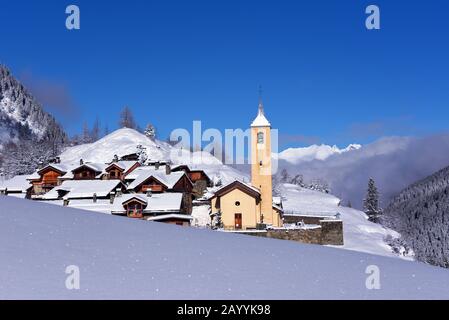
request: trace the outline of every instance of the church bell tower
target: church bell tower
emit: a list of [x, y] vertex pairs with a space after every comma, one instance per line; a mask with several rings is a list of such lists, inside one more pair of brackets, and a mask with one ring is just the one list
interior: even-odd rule
[[258, 223], [272, 224], [275, 222], [274, 219], [272, 203], [272, 176], [271, 153], [271, 125], [264, 115], [264, 108], [262, 99], [260, 97], [259, 100], [258, 115], [252, 123], [251, 126], [251, 181], [252, 185], [260, 190], [261, 196], [260, 211], [258, 215]]

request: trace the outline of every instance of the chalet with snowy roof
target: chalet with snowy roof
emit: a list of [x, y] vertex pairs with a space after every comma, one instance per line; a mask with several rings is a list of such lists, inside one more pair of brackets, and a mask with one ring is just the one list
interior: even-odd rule
[[7, 195], [16, 197], [21, 198], [30, 198], [31, 196], [32, 185], [28, 179], [28, 175], [21, 175], [13, 177], [12, 179], [4, 181], [0, 181], [0, 195]]
[[192, 194], [197, 198], [202, 196], [207, 189], [207, 188], [212, 186], [212, 181], [205, 171], [197, 169], [190, 169], [188, 165], [177, 165], [170, 169], [174, 172], [178, 172], [182, 171], [186, 173], [192, 182], [193, 184], [193, 189]]
[[131, 193], [145, 193], [149, 192], [156, 193], [172, 193], [174, 192], [183, 194], [183, 200], [187, 208], [188, 213], [191, 213], [193, 195], [192, 197], [193, 184], [185, 172], [171, 172], [169, 165], [165, 165], [167, 166], [155, 168], [156, 167], [144, 166], [137, 168], [131, 173], [124, 178], [128, 183], [127, 191]]
[[66, 165], [59, 163], [52, 163], [37, 171], [31, 175], [26, 178], [32, 183], [32, 189], [31, 194], [39, 196], [46, 193], [52, 189], [59, 184], [58, 179], [63, 176], [71, 169]]
[[283, 212], [281, 203], [273, 203], [272, 188], [271, 142], [271, 125], [265, 117], [263, 107], [262, 100], [259, 104], [258, 115], [251, 125], [251, 184], [239, 181], [235, 181], [217, 190], [211, 198], [211, 217], [220, 217], [223, 228], [227, 230], [243, 230], [264, 228], [266, 226], [279, 227], [283, 227]]
[[150, 221], [169, 223], [184, 226], [189, 226], [192, 219], [191, 215], [186, 213], [187, 209], [184, 202], [184, 198], [182, 193], [163, 193], [155, 194], [148, 192], [145, 194], [126, 194], [116, 197], [111, 212], [112, 214], [126, 216], [132, 218], [144, 219]]
[[120, 161], [138, 161], [139, 159], [139, 155], [136, 153], [129, 153], [131, 154], [127, 154], [120, 157]]
[[109, 180], [124, 180], [126, 176], [136, 169], [136, 168], [140, 167], [140, 163], [137, 161], [115, 161], [110, 164], [104, 169], [104, 173], [102, 177], [102, 179]]
[[80, 160], [80, 165], [71, 171], [73, 175], [73, 180], [89, 180], [100, 179], [107, 165], [103, 163], [92, 163], [88, 162], [84, 163], [83, 160]]
[[109, 199], [112, 203], [115, 193], [122, 193], [125, 189], [125, 185], [119, 180], [86, 180], [69, 180], [65, 181], [60, 185], [55, 187], [50, 191], [41, 197], [44, 200], [61, 200], [84, 199], [90, 199], [94, 202], [99, 199]]

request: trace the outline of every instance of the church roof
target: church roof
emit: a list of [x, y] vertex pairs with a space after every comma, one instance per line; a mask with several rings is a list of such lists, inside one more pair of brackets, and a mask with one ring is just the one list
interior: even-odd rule
[[251, 125], [251, 127], [270, 127], [271, 125], [269, 121], [266, 118], [264, 114], [263, 104], [261, 101], [259, 104], [259, 108], [257, 117], [254, 120]]
[[260, 198], [260, 193], [259, 189], [256, 188], [249, 184], [236, 180], [224, 186], [217, 190], [213, 196], [210, 199], [217, 197], [220, 197], [235, 189], [238, 189], [242, 191], [255, 198]]

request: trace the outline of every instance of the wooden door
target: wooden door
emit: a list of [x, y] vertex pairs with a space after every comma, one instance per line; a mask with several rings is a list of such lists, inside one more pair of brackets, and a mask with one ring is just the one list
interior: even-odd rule
[[242, 214], [240, 213], [236, 213], [235, 216], [235, 229], [238, 230], [242, 229]]

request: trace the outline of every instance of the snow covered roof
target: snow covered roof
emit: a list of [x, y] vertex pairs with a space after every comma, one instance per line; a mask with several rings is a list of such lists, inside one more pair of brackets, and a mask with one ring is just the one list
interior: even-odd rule
[[86, 167], [91, 169], [97, 172], [103, 172], [104, 170], [108, 165], [104, 163], [99, 163], [87, 162], [79, 166], [72, 169], [72, 172], [83, 167]]
[[58, 191], [69, 191], [64, 197], [66, 199], [92, 198], [95, 193], [97, 197], [106, 197], [122, 183], [118, 180], [68, 180], [63, 182], [60, 186], [55, 187], [41, 198], [45, 200], [58, 199], [59, 197]]
[[36, 180], [40, 179], [40, 175], [39, 175], [38, 171], [33, 172], [30, 176], [29, 174], [27, 177], [27, 180]]
[[[69, 208], [73, 208], [103, 213], [107, 214], [111, 214], [111, 210], [112, 206], [109, 199], [99, 199], [94, 203], [92, 199], [74, 199], [69, 201], [68, 206]], [[39, 202], [62, 206], [64, 205], [64, 200], [45, 200]]]
[[236, 188], [242, 188], [250, 193], [255, 196], [260, 196], [260, 190], [250, 184], [243, 182], [239, 180], [236, 180], [222, 187], [215, 191], [214, 196], [213, 194], [211, 198], [215, 198], [214, 197], [223, 195], [232, 190]]
[[189, 215], [183, 214], [163, 214], [165, 215], [160, 215], [153, 217], [147, 217], [146, 220], [149, 221], [159, 221], [167, 219], [174, 219], [189, 220], [193, 220], [193, 217]]
[[181, 208], [183, 195], [182, 193], [163, 193], [159, 194], [153, 194], [150, 196], [143, 194], [124, 194], [121, 196], [115, 198], [112, 210], [113, 213], [123, 213], [124, 209], [123, 204], [135, 198], [136, 199], [146, 204], [144, 211], [144, 213], [172, 212], [179, 212]]
[[119, 161], [117, 162], [113, 162], [106, 166], [105, 169], [106, 170], [112, 166], [114, 166], [114, 165], [120, 168], [125, 172], [126, 172], [130, 169], [139, 162], [137, 161]]
[[269, 121], [266, 118], [264, 114], [263, 108], [263, 104], [261, 102], [259, 105], [259, 109], [257, 117], [254, 120], [251, 125], [251, 127], [270, 127], [271, 125]]
[[185, 172], [171, 172], [170, 174], [166, 174], [165, 167], [160, 168], [156, 170], [155, 168], [151, 167], [140, 167], [135, 170], [129, 175], [128, 174], [127, 179], [134, 179], [134, 181], [128, 186], [127, 190], [132, 190], [138, 187], [147, 180], [152, 177], [159, 181], [163, 184], [169, 189], [173, 188], [176, 183], [185, 175]]
[[9, 180], [3, 181], [5, 182], [0, 182], [0, 190], [6, 190], [6, 189], [10, 192], [27, 192], [25, 191], [31, 187], [31, 186], [30, 182], [26, 179], [28, 179], [28, 175], [18, 175]]
[[67, 179], [73, 179], [74, 177], [74, 175], [72, 171], [68, 171], [67, 173], [60, 177], [58, 178], [62, 180]]
[[70, 166], [67, 165], [62, 163], [52, 163], [47, 165], [43, 168], [37, 171], [39, 173], [49, 168], [52, 168], [62, 173], [65, 173], [70, 170]]

